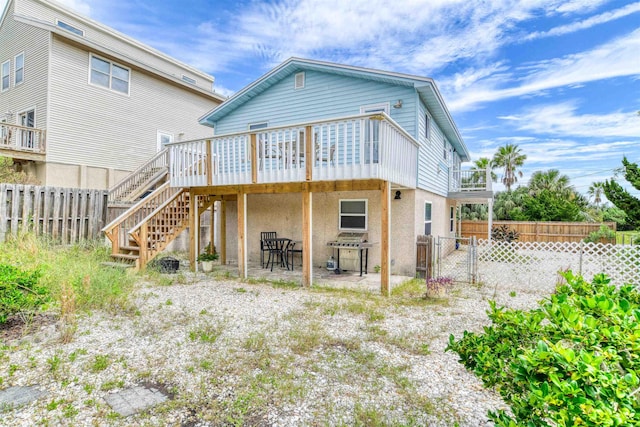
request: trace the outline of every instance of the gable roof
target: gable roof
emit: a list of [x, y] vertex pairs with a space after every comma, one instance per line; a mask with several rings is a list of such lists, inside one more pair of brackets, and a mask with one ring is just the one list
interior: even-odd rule
[[291, 74], [307, 70], [312, 70], [327, 73], [364, 79], [390, 84], [414, 88], [429, 110], [433, 118], [442, 130], [448, 140], [454, 147], [463, 161], [470, 161], [470, 156], [465, 144], [450, 114], [434, 81], [430, 78], [353, 66], [300, 58], [292, 57], [270, 71], [229, 98], [224, 102], [200, 118], [199, 122], [204, 125], [211, 126], [218, 120], [265, 91]]
[[[112, 57], [176, 83], [185, 88], [208, 96], [219, 101], [224, 101], [226, 97], [215, 92], [185, 82], [179, 76], [175, 76], [143, 62], [137, 59], [114, 50], [97, 41], [73, 33], [60, 28], [53, 23], [40, 19], [36, 16], [28, 16], [14, 13], [13, 18], [22, 23], [43, 29], [78, 44]], [[58, 11], [70, 16], [87, 26], [134, 47], [142, 50], [171, 64], [190, 72], [206, 81], [214, 82], [214, 77], [209, 74], [197, 69], [109, 27], [82, 15], [53, 0], [31, 0], [42, 4], [51, 10]], [[17, 0], [8, 0], [0, 18], [0, 27], [7, 17], [10, 4]]]

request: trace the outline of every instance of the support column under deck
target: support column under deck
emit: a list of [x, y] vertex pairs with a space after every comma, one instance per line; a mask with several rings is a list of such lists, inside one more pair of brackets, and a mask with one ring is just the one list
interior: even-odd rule
[[313, 282], [312, 271], [313, 273], [312, 238], [312, 193], [307, 189], [302, 194], [302, 232], [303, 246], [302, 250], [303, 278], [303, 287], [310, 287]]
[[247, 257], [247, 225], [246, 221], [247, 211], [247, 193], [239, 193], [237, 197], [238, 213], [238, 263], [239, 277], [243, 279], [248, 277], [247, 262], [246, 255]]
[[220, 261], [222, 265], [227, 265], [226, 246], [226, 201], [221, 199], [219, 208], [220, 216], [219, 220], [220, 226], [220, 246], [219, 250], [220, 252]]
[[391, 190], [390, 183], [385, 181], [381, 185], [381, 268], [380, 272], [381, 288], [381, 294], [384, 296], [390, 296], [390, 241], [391, 211], [390, 207], [391, 199]]
[[198, 200], [198, 196], [190, 192], [189, 207], [189, 255], [190, 267], [192, 271], [196, 271], [197, 269], [198, 244], [199, 236], [199, 229]]

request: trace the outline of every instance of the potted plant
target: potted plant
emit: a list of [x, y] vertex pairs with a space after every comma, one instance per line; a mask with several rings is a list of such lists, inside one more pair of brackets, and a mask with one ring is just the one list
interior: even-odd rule
[[213, 261], [217, 260], [218, 258], [218, 254], [216, 253], [210, 253], [206, 252], [199, 255], [197, 260], [201, 263], [201, 267], [203, 272], [207, 273], [212, 271], [213, 269]]

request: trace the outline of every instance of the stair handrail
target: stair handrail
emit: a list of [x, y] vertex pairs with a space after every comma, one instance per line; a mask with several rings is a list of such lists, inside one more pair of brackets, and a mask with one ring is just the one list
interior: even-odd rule
[[170, 204], [186, 190], [183, 188], [179, 188], [178, 191], [163, 203], [155, 208], [151, 213], [141, 220], [127, 232], [132, 235], [139, 230], [142, 225], [150, 220], [155, 216], [159, 214], [164, 208]]
[[[108, 235], [114, 228], [115, 228], [131, 217], [145, 205], [148, 205], [152, 203], [157, 201], [158, 198], [164, 195], [163, 193], [169, 188], [171, 188], [169, 182], [166, 182], [156, 189], [153, 193], [137, 202], [126, 211], [120, 215], [104, 227], [101, 231]], [[176, 193], [177, 191], [180, 189], [176, 189]]]
[[[167, 172], [169, 167], [168, 163], [168, 148], [164, 148], [155, 155], [140, 166], [111, 188], [108, 193], [108, 201], [111, 202], [117, 200], [117, 197], [124, 193], [126, 188], [130, 186], [132, 182], [146, 170], [150, 170], [152, 166], [166, 168]], [[159, 164], [155, 164], [160, 160], [162, 161]]]

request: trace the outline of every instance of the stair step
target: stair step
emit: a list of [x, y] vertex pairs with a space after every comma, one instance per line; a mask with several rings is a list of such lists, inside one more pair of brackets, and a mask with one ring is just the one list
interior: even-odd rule
[[139, 259], [139, 255], [126, 254], [122, 254], [118, 253], [119, 254], [111, 254], [112, 258], [130, 260], [134, 261], [138, 259]]
[[115, 268], [120, 269], [124, 269], [122, 270], [133, 268], [135, 264], [128, 263], [108, 262], [102, 262], [101, 265], [105, 267]]
[[139, 252], [140, 248], [137, 246], [120, 246], [120, 250], [125, 251], [135, 252]]

